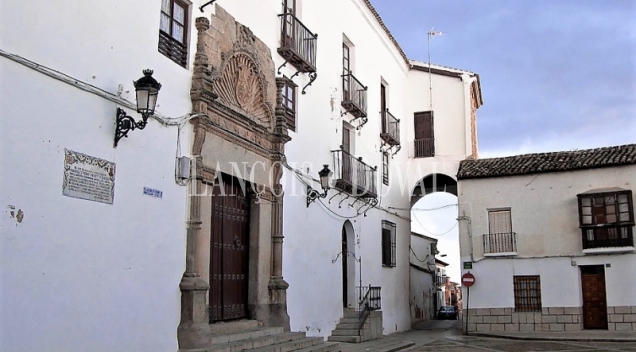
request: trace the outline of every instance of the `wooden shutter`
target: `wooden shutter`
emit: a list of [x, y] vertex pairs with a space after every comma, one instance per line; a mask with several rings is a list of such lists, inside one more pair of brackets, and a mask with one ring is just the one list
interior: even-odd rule
[[417, 140], [419, 139], [434, 138], [433, 111], [428, 111], [424, 112], [415, 113], [414, 119], [415, 129], [415, 139]]
[[342, 142], [342, 150], [348, 153], [352, 152], [351, 151], [351, 130], [347, 128], [347, 127], [343, 125]]
[[511, 218], [511, 214], [510, 210], [500, 210], [498, 211], [489, 211], [488, 215], [489, 227], [489, 234], [495, 234], [512, 233]]

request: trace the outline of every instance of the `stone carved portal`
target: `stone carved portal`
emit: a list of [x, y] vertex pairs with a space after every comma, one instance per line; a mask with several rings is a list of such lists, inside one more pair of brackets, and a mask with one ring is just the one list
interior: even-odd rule
[[268, 47], [217, 4], [216, 13], [211, 19], [197, 17], [196, 24], [198, 32], [197, 51], [195, 57], [191, 95], [194, 111], [204, 115], [191, 120], [194, 132], [192, 154], [196, 159], [195, 176], [191, 183], [186, 261], [186, 270], [180, 286], [182, 293], [182, 314], [178, 334], [180, 348], [204, 348], [209, 346], [211, 334], [208, 324], [208, 299], [210, 264], [210, 237], [212, 206], [212, 186], [222, 174], [244, 181], [248, 189], [249, 205], [248, 292], [247, 296], [248, 318], [257, 320], [265, 326], [277, 326], [289, 331], [289, 318], [286, 307], [286, 290], [288, 285], [282, 278], [282, 216], [283, 196], [280, 181], [284, 159], [284, 146], [291, 138], [287, 135], [281, 91], [284, 83], [274, 75], [275, 67]]

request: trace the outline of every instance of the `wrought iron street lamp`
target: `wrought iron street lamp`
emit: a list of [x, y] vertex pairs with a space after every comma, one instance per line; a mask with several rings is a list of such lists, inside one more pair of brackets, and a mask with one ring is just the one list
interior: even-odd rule
[[153, 71], [149, 69], [143, 70], [144, 76], [138, 80], [133, 82], [136, 92], [137, 112], [142, 115], [142, 120], [136, 122], [132, 117], [128, 116], [123, 109], [117, 107], [115, 139], [114, 142], [114, 147], [117, 147], [118, 142], [121, 138], [126, 137], [130, 130], [140, 129], [144, 129], [147, 123], [148, 118], [154, 114], [158, 93], [162, 85], [152, 77]]
[[308, 186], [307, 191], [307, 207], [318, 198], [326, 198], [327, 194], [330, 187], [330, 177], [332, 173], [329, 169], [328, 165], [324, 164], [322, 170], [317, 174], [319, 174], [321, 186], [325, 193], [320, 193], [319, 191], [315, 190]]

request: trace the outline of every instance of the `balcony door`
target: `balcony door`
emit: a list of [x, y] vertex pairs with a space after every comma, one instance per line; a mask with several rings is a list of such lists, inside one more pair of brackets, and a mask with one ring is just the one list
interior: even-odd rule
[[608, 329], [606, 295], [604, 269], [603, 265], [594, 265], [592, 266], [581, 266], [581, 281], [583, 301], [583, 324], [585, 329]]
[[284, 25], [285, 27], [284, 33], [286, 42], [281, 46], [293, 47], [295, 42], [294, 39], [294, 30], [296, 18], [296, 0], [284, 0], [283, 3]]
[[350, 83], [350, 76], [347, 76], [351, 73], [350, 66], [350, 50], [348, 45], [343, 42], [343, 101], [347, 101], [351, 100]]
[[380, 94], [381, 92], [380, 101], [381, 107], [382, 125], [382, 133], [388, 133], [388, 128], [387, 124], [388, 122], [386, 118], [385, 119], [387, 107], [386, 100], [386, 88], [384, 84], [381, 84]]
[[353, 170], [352, 155], [351, 156], [352, 148], [351, 136], [352, 134], [352, 129], [347, 126], [343, 122], [342, 141], [342, 179], [350, 183], [352, 183]]
[[432, 157], [435, 155], [434, 144], [434, 128], [433, 111], [427, 111], [425, 112], [419, 112], [415, 113], [414, 118], [415, 142], [415, 157]]

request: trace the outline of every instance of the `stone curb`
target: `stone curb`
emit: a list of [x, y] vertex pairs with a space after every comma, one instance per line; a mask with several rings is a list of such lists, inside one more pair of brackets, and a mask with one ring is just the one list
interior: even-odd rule
[[530, 336], [519, 336], [503, 334], [479, 333], [475, 332], [471, 332], [468, 336], [473, 336], [486, 337], [519, 340], [551, 341], [569, 341], [592, 342], [636, 342], [636, 337], [579, 337], [557, 336], [548, 336], [544, 335]]

